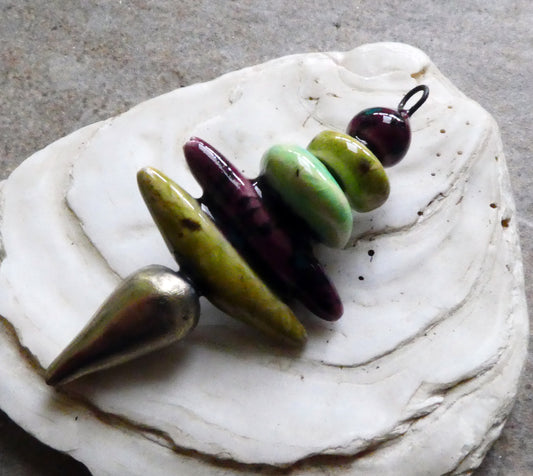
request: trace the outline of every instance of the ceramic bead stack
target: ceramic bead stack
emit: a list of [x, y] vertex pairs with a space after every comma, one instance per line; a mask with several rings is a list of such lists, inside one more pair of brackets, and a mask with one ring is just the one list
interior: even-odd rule
[[[307, 148], [291, 145], [275, 145], [265, 152], [262, 161], [262, 173], [256, 180], [249, 180], [219, 152], [202, 139], [193, 137], [184, 146], [185, 159], [204, 192], [200, 200], [196, 200], [177, 184], [158, 170], [148, 167], [140, 170], [137, 177], [140, 191], [153, 218], [180, 267], [179, 274], [162, 266], [146, 267], [131, 275], [104, 303], [84, 329], [47, 369], [46, 382], [52, 385], [65, 383], [83, 375], [124, 362], [183, 338], [195, 327], [199, 317], [199, 295], [204, 295], [224, 312], [251, 325], [281, 342], [295, 346], [303, 346], [307, 337], [304, 327], [280, 297], [296, 296], [312, 313], [326, 320], [338, 320], [344, 311], [336, 290], [312, 252], [310, 236], [330, 247], [343, 248], [351, 237], [353, 219], [351, 210], [368, 212], [382, 205], [389, 196], [390, 186], [384, 167], [395, 165], [406, 155], [411, 139], [409, 118], [427, 99], [430, 88], [422, 84], [408, 92], [395, 109], [377, 107], [363, 110], [350, 121], [346, 134], [333, 131], [323, 131], [313, 138]], [[405, 109], [406, 103], [417, 93], [423, 94], [410, 109]]]

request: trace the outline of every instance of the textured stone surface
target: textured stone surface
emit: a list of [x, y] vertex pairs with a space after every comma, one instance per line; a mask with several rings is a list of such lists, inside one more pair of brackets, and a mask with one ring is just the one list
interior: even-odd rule
[[[0, 154], [3, 177], [31, 153], [74, 129], [117, 113], [142, 100], [175, 88], [214, 77], [221, 73], [289, 53], [317, 50], [347, 50], [362, 43], [385, 40], [403, 41], [422, 48], [455, 84], [491, 112], [501, 127], [518, 209], [529, 305], [532, 301], [531, 268], [533, 261], [533, 197], [530, 192], [531, 173], [527, 162], [531, 135], [532, 57], [530, 25], [532, 20], [528, 2], [388, 2], [378, 8], [374, 2], [334, 2], [326, 9], [303, 2], [271, 2], [265, 7], [240, 1], [215, 5], [211, 2], [108, 2], [90, 3], [73, 1], [65, 8], [64, 2], [54, 1], [44, 3], [4, 1], [0, 3], [0, 34], [5, 45], [0, 53]], [[512, 474], [527, 475], [533, 472], [533, 442], [531, 435], [533, 408], [531, 393], [533, 361], [530, 357], [517, 403], [501, 437], [478, 472], [484, 475]], [[52, 474], [66, 460], [24, 436], [7, 420], [3, 419], [0, 443], [0, 474]]]

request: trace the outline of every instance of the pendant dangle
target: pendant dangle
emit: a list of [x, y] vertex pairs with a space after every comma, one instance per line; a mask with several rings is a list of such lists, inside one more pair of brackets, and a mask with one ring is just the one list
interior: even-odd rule
[[[274, 145], [263, 154], [260, 177], [248, 179], [218, 151], [204, 140], [194, 137], [184, 144], [184, 154], [190, 169], [203, 190], [202, 198], [195, 199], [163, 173], [149, 167], [140, 170], [137, 177], [141, 194], [166, 243], [179, 265], [179, 273], [160, 266], [150, 266], [133, 273], [106, 300], [83, 330], [47, 369], [45, 379], [51, 385], [60, 385], [80, 376], [121, 363], [183, 338], [196, 326], [200, 313], [199, 296], [203, 295], [225, 313], [253, 326], [275, 340], [287, 345], [301, 347], [307, 339], [306, 330], [286, 303], [291, 298], [299, 299], [314, 315], [329, 321], [339, 320], [344, 310], [337, 291], [311, 250], [313, 240], [334, 248], [345, 248], [352, 235], [353, 212], [368, 212], [382, 205], [389, 197], [390, 187], [385, 168], [395, 165], [406, 155], [411, 141], [410, 118], [428, 99], [429, 87], [421, 84], [406, 93], [395, 109], [376, 107], [363, 110], [352, 118], [345, 133], [322, 130], [305, 148], [298, 145]], [[407, 109], [408, 104], [417, 93], [419, 99]]]

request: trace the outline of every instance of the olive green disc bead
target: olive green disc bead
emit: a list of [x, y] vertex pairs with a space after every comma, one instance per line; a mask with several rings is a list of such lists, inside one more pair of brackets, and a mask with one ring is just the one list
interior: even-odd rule
[[262, 174], [267, 183], [275, 190], [296, 215], [300, 216], [316, 234], [319, 240], [328, 246], [339, 248], [344, 247], [351, 235], [353, 219], [350, 205], [345, 195], [333, 177], [322, 163], [312, 154], [302, 147], [291, 145], [274, 145], [264, 155], [262, 161]]
[[381, 163], [369, 149], [359, 141], [345, 134], [332, 131], [323, 131], [316, 136], [308, 146], [308, 150], [318, 158], [330, 171], [345, 193], [352, 208], [360, 213], [370, 211], [382, 205], [389, 196], [390, 188], [386, 173]]
[[191, 278], [198, 291], [203, 294], [216, 306], [226, 313], [251, 325], [280, 341], [293, 345], [300, 346], [306, 341], [306, 331], [288, 306], [276, 297], [226, 239], [211, 220], [202, 210], [198, 202], [168, 177], [155, 169], [148, 167], [139, 171], [137, 177], [140, 190], [146, 204], [166, 243], [180, 265], [180, 271]]

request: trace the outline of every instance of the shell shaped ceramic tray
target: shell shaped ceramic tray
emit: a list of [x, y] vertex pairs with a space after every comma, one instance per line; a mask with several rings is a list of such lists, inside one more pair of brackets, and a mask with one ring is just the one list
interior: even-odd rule
[[[398, 43], [364, 45], [347, 53], [315, 53], [281, 58], [154, 98], [119, 116], [78, 130], [27, 159], [1, 186], [1, 235], [3, 251], [0, 269], [0, 407], [37, 438], [85, 463], [94, 475], [139, 474], [324, 474], [456, 474], [476, 467], [500, 431], [511, 408], [526, 353], [527, 316], [513, 202], [498, 130], [493, 118], [454, 87], [421, 51]], [[187, 339], [136, 361], [77, 380], [59, 391], [45, 384], [42, 371], [73, 338], [122, 278], [149, 263], [177, 268], [137, 190], [136, 172], [144, 166], [158, 167], [196, 197], [202, 193], [185, 164], [181, 147], [190, 136], [199, 136], [214, 145], [250, 177], [258, 176], [261, 154], [277, 142], [305, 146], [322, 129], [344, 131], [351, 116], [370, 106], [394, 107], [406, 92], [422, 82], [431, 88], [429, 99], [411, 120], [413, 138], [407, 157], [388, 171], [392, 193], [381, 209], [355, 216], [353, 237], [344, 251], [317, 247], [317, 253], [338, 289], [345, 306], [344, 317], [333, 323], [318, 319], [297, 306], [293, 308], [308, 330], [308, 343], [300, 354], [273, 343], [203, 301], [200, 323]]]

